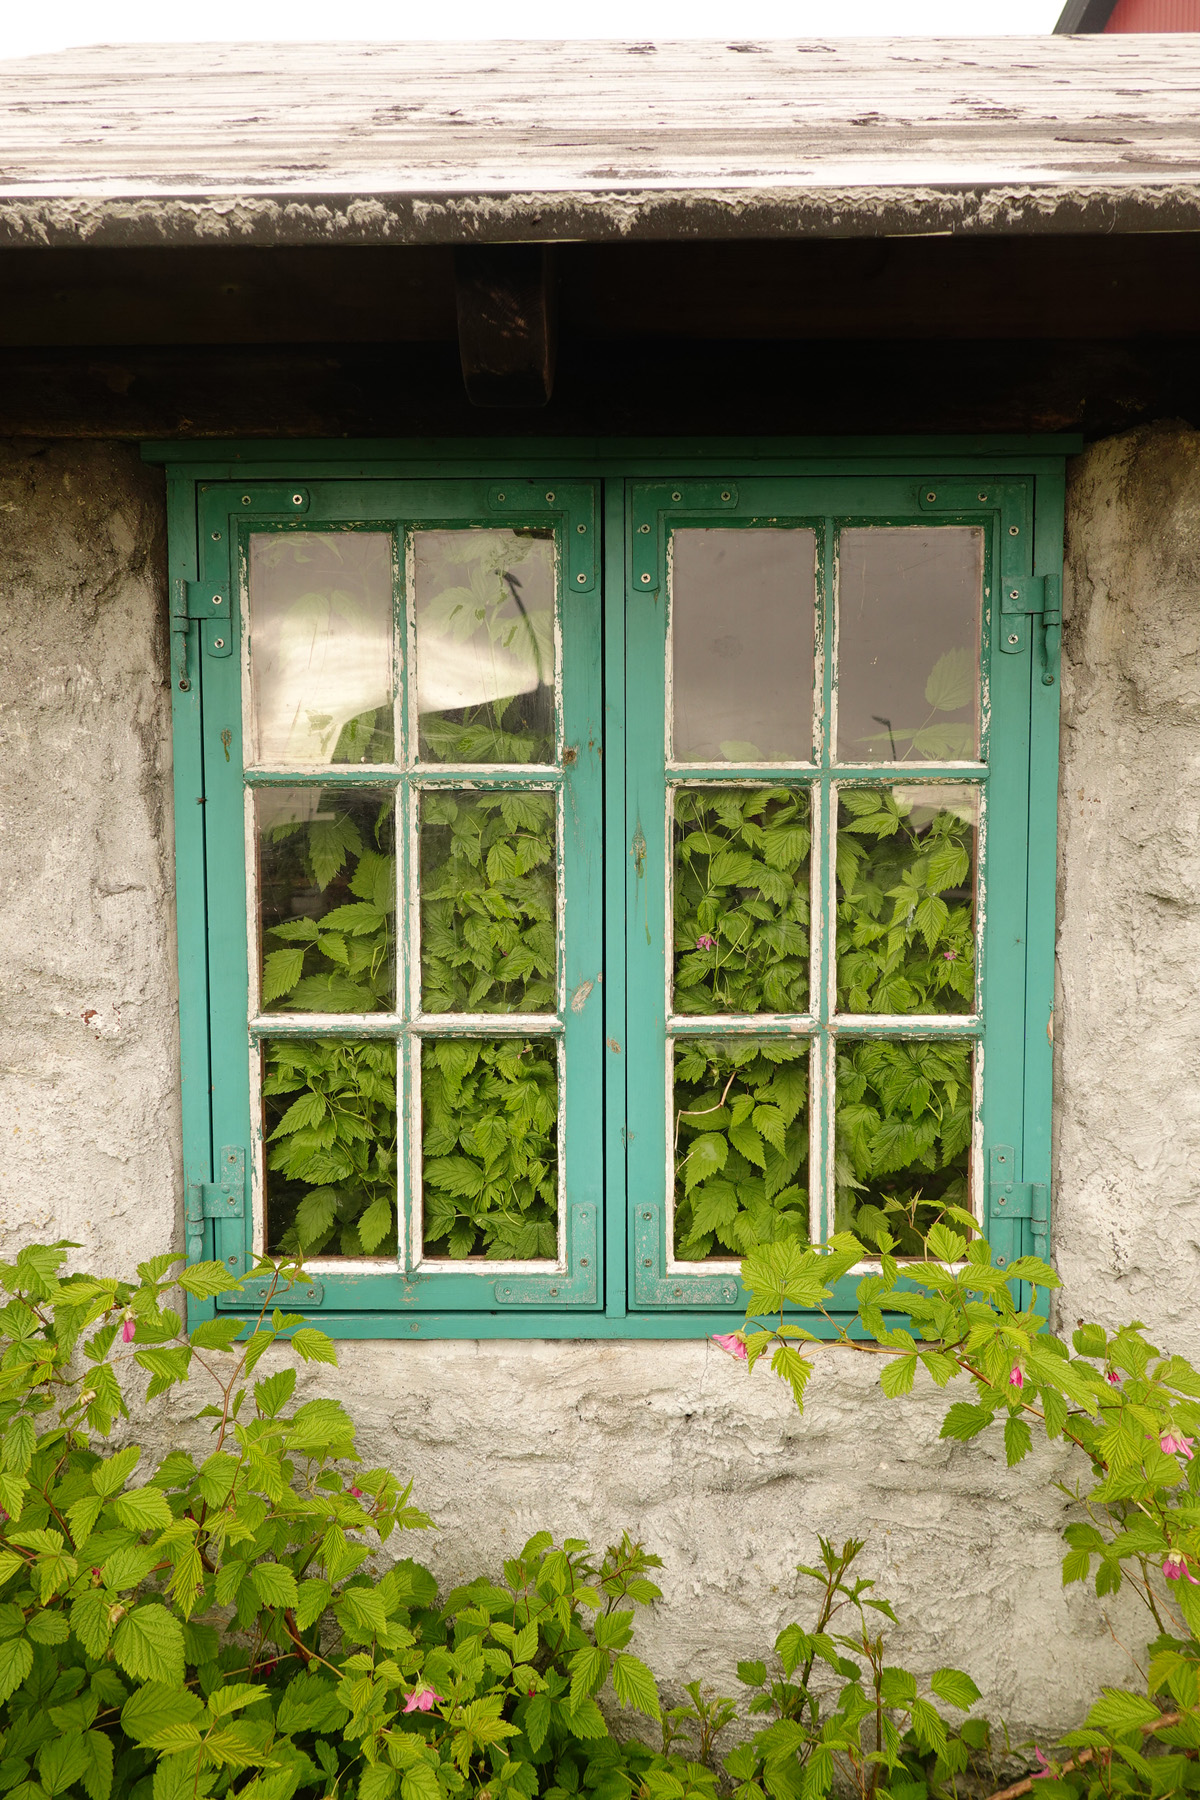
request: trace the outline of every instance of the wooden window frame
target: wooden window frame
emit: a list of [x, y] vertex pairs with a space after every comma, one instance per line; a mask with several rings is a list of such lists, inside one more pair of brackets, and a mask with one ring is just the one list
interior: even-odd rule
[[[575, 1019], [579, 1041], [575, 1091], [587, 1114], [586, 1184], [568, 1189], [568, 1293], [549, 1296], [555, 1276], [519, 1274], [517, 1291], [500, 1303], [494, 1273], [423, 1277], [321, 1269], [297, 1304], [341, 1337], [686, 1338], [732, 1329], [743, 1317], [737, 1275], [674, 1271], [666, 1254], [668, 1207], [644, 1070], [664, 1053], [663, 988], [646, 974], [663, 944], [646, 943], [644, 870], [660, 871], [638, 795], [655, 786], [662, 820], [663, 736], [636, 673], [645, 669], [646, 594], [661, 589], [671, 492], [704, 491], [692, 519], [719, 523], [728, 491], [740, 518], [770, 517], [784, 492], [814, 494], [867, 479], [891, 521], [936, 517], [986, 525], [992, 550], [985, 635], [995, 719], [1001, 682], [1006, 735], [1025, 734], [1005, 764], [1005, 859], [989, 880], [991, 973], [985, 968], [984, 1016], [1006, 1039], [1003, 1055], [990, 1055], [976, 1170], [985, 1230], [1000, 1256], [1032, 1249], [1035, 1222], [1013, 1194], [1049, 1192], [1050, 1168], [1054, 921], [1059, 711], [1057, 597], [1062, 561], [1065, 460], [1077, 438], [1029, 438], [587, 442], [531, 439], [497, 443], [435, 442], [145, 444], [144, 459], [167, 468], [185, 1197], [190, 1258], [215, 1255], [243, 1269], [252, 1251], [251, 1181], [239, 1217], [220, 1214], [237, 1183], [236, 1151], [254, 1160], [248, 1111], [220, 1072], [246, 1053], [245, 929], [222, 899], [244, 882], [244, 837], [220, 826], [222, 783], [243, 785], [237, 757], [225, 764], [232, 675], [240, 668], [234, 620], [201, 604], [229, 586], [229, 562], [213, 563], [211, 511], [237, 512], [243, 492], [269, 501], [252, 515], [282, 519], [303, 490], [346, 493], [382, 493], [380, 484], [460, 484], [473, 519], [502, 491], [556, 495], [557, 517], [570, 490], [570, 531], [562, 534], [564, 622], [573, 583], [597, 604], [604, 680], [596, 791], [607, 855], [594, 883], [595, 929], [580, 932], [588, 953], [602, 942], [603, 977]], [[587, 495], [598, 500], [590, 566], [583, 559]], [[840, 1284], [830, 1311], [852, 1311], [854, 1276]], [[350, 511], [365, 520], [387, 510], [354, 502]], [[995, 596], [1011, 580], [1009, 611], [1002, 612]], [[212, 1316], [210, 1302], [191, 1304], [190, 1317]], [[1002, 622], [1010, 644], [1002, 656], [995, 638]], [[232, 656], [212, 648], [223, 627]], [[648, 1178], [646, 1156], [657, 1154], [660, 1174]], [[997, 919], [1006, 945], [999, 980]], [[934, 771], [908, 764], [923, 781]]]

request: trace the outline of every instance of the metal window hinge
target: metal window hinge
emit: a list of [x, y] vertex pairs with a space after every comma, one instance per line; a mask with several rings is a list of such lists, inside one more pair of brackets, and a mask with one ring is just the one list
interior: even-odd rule
[[[1019, 1182], [1015, 1179], [1016, 1157], [1012, 1145], [997, 1145], [989, 1151], [988, 1215], [993, 1226], [1007, 1227], [1010, 1221], [1028, 1221], [1031, 1254], [1045, 1260], [1049, 1259], [1049, 1188], [1047, 1183]], [[1011, 1259], [1009, 1245], [1019, 1254], [1017, 1247], [1018, 1231], [1012, 1231], [993, 1232], [996, 1266], [1003, 1266]]]
[[206, 1220], [245, 1220], [245, 1150], [240, 1146], [227, 1146], [222, 1149], [219, 1167], [219, 1180], [213, 1183], [191, 1182], [187, 1186], [185, 1208], [187, 1235], [187, 1259], [189, 1263], [205, 1260]]
[[173, 659], [176, 674], [186, 680], [187, 634], [192, 621], [201, 621], [207, 626], [203, 640], [206, 654], [213, 657], [227, 657], [232, 651], [231, 608], [227, 583], [193, 582], [179, 576], [172, 584], [172, 635], [175, 648]]

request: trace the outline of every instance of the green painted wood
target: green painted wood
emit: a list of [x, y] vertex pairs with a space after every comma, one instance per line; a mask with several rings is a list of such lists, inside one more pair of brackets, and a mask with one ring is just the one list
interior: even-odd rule
[[[664, 513], [638, 486], [694, 487], [692, 522], [818, 521], [825, 536], [820, 630], [832, 634], [832, 519], [923, 523], [918, 490], [948, 474], [1008, 486], [1010, 513], [983, 507], [990, 534], [989, 588], [1016, 566], [1004, 537], [1017, 489], [1036, 527], [1036, 575], [1061, 567], [1063, 458], [1076, 439], [710, 443], [211, 445], [200, 459], [179, 446], [146, 445], [146, 459], [170, 462], [171, 575], [229, 586], [229, 537], [217, 545], [211, 531], [237, 529], [244, 481], [306, 484], [305, 523], [510, 523], [513, 485], [562, 496], [573, 486], [569, 521], [605, 534], [604, 638], [598, 584], [562, 596], [567, 739], [581, 754], [561, 776], [568, 818], [567, 996], [589, 988], [579, 1014], [566, 1008], [561, 1027], [570, 1060], [567, 1130], [569, 1266], [563, 1277], [321, 1268], [323, 1321], [340, 1336], [687, 1337], [738, 1323], [742, 1290], [733, 1273], [668, 1269], [665, 1040], [666, 808], [663, 729]], [[985, 1187], [988, 1143], [1015, 1144], [1024, 1181], [1049, 1179], [1052, 970], [1058, 696], [1056, 647], [1046, 660], [1040, 624], [1032, 622], [1018, 654], [999, 654], [989, 620], [985, 646], [991, 702], [988, 767], [975, 772], [987, 790], [982, 1018], [962, 1030], [982, 1042], [985, 1077], [978, 1170]], [[212, 1181], [214, 1149], [243, 1141], [251, 1152], [240, 657], [201, 654], [200, 639], [215, 632], [204, 622], [188, 631], [189, 688], [174, 691], [185, 1159], [189, 1180]], [[208, 1224], [215, 1252], [240, 1267], [250, 1252], [249, 1227], [222, 1219]], [[338, 781], [404, 786], [410, 778], [401, 766], [345, 770]], [[827, 743], [817, 764], [779, 771], [827, 793], [833, 774]], [[820, 1022], [814, 1035], [813, 1094], [833, 1054], [833, 1034]], [[637, 561], [639, 536], [626, 528], [634, 515], [655, 520], [652, 564]], [[832, 1118], [822, 1112], [814, 1135], [815, 1175], [829, 1163]], [[853, 1277], [840, 1284], [831, 1311], [843, 1317], [853, 1309]], [[839, 779], [885, 779], [884, 768], [838, 769]], [[254, 785], [332, 778], [254, 773]], [[688, 771], [686, 779], [740, 779], [720, 768]], [[596, 489], [576, 477], [610, 477], [601, 513]], [[373, 1019], [365, 1029], [404, 1034], [404, 1023]], [[828, 834], [828, 803], [817, 803], [816, 839]], [[507, 786], [513, 776], [491, 769], [471, 779]], [[1015, 1221], [1008, 1255], [1030, 1246]], [[939, 1025], [914, 1019], [912, 1035], [939, 1035]], [[432, 781], [454, 786], [462, 777], [429, 770]], [[992, 1234], [1002, 1254], [1005, 1227], [996, 1220]], [[203, 513], [197, 566], [196, 502]]]

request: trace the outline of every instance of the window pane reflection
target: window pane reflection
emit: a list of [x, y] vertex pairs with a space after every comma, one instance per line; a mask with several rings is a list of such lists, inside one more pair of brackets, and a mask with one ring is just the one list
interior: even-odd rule
[[425, 760], [460, 763], [544, 763], [554, 761], [555, 721], [555, 547], [551, 531], [475, 530], [418, 531], [414, 536], [419, 754]]
[[848, 528], [840, 534], [838, 561], [838, 617], [837, 758], [844, 762], [952, 761], [976, 759], [979, 747], [979, 674], [984, 532], [976, 528], [904, 528]]
[[672, 754], [676, 761], [796, 762], [812, 757], [812, 705], [815, 604], [815, 533], [806, 529], [689, 529], [673, 533], [671, 568], [671, 649], [673, 676]]
[[393, 612], [392, 539], [386, 532], [288, 532], [251, 534], [249, 558], [249, 620], [256, 761], [279, 766], [389, 762], [394, 755], [392, 640]]

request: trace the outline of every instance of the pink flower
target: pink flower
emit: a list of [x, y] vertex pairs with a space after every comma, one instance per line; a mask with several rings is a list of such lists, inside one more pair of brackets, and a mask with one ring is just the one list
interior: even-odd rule
[[1050, 1777], [1052, 1773], [1049, 1763], [1039, 1747], [1035, 1745], [1034, 1750], [1035, 1756], [1040, 1767], [1039, 1773], [1031, 1778], [1035, 1780]]
[[941, 953], [942, 959], [948, 961], [957, 960], [958, 953], [952, 948]]
[[132, 1315], [127, 1314], [123, 1320], [122, 1329], [122, 1338], [124, 1343], [128, 1344], [134, 1340], [136, 1328], [136, 1323]]
[[428, 1713], [436, 1702], [441, 1702], [445, 1698], [431, 1688], [425, 1687], [413, 1691], [408, 1697], [402, 1712], [407, 1713], [417, 1712]]
[[1025, 1386], [1025, 1379], [1023, 1371], [1019, 1365], [1014, 1365], [1010, 1373], [1008, 1384], [1020, 1390]]
[[1170, 1455], [1174, 1454], [1182, 1456], [1186, 1460], [1192, 1460], [1194, 1439], [1169, 1431], [1160, 1438], [1160, 1447], [1164, 1453]]
[[349, 1494], [353, 1497], [360, 1500], [364, 1497], [362, 1490], [355, 1486], [350, 1486], [348, 1490]]
[[696, 949], [709, 950], [715, 948], [715, 939], [712, 935], [706, 934], [701, 934], [696, 941]]
[[1169, 1581], [1177, 1581], [1184, 1578], [1193, 1585], [1200, 1585], [1195, 1578], [1191, 1576], [1187, 1566], [1186, 1556], [1182, 1553], [1173, 1551], [1169, 1553], [1162, 1563], [1162, 1572]]
[[749, 1360], [746, 1346], [742, 1338], [736, 1333], [728, 1334], [714, 1334], [712, 1341], [722, 1350], [736, 1359], [745, 1361]]
[[1120, 1373], [1114, 1369], [1106, 1370], [1104, 1379], [1107, 1383], [1115, 1387], [1121, 1385], [1122, 1378]]

